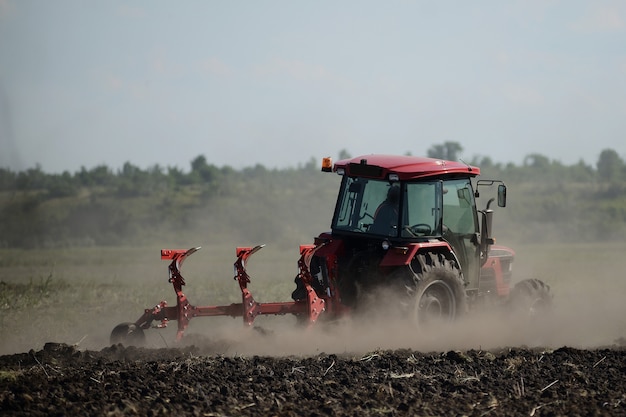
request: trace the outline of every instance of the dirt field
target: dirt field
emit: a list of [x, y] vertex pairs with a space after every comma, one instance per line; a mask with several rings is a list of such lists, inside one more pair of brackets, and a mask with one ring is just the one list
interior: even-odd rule
[[68, 345], [49, 343], [42, 350], [0, 357], [0, 410], [3, 416], [94, 415], [118, 416], [127, 415], [263, 416], [267, 415], [302, 416], [336, 415], [369, 416], [389, 415], [556, 416], [626, 415], [625, 350], [620, 348], [589, 350], [562, 348], [554, 350], [506, 349], [494, 351], [452, 351], [426, 354], [408, 350], [378, 351], [359, 356], [323, 354], [308, 357], [224, 356], [190, 347], [181, 349], [139, 349], [117, 345], [98, 351], [80, 351]]

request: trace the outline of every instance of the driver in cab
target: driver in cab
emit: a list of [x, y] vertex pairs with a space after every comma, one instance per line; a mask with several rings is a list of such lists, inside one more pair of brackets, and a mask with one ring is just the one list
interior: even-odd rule
[[390, 236], [395, 236], [397, 232], [399, 212], [399, 207], [400, 187], [397, 185], [391, 185], [388, 191], [386, 199], [380, 204], [375, 213], [373, 222], [368, 231], [372, 233], [380, 234]]

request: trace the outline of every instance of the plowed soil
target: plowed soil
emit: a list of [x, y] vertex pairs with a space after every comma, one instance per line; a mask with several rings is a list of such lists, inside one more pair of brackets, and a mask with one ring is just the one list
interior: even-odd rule
[[562, 347], [554, 350], [511, 348], [488, 351], [474, 350], [425, 353], [409, 350], [385, 350], [356, 355], [319, 354], [307, 356], [226, 356], [193, 346], [161, 349], [138, 348], [115, 345], [96, 351], [84, 351], [65, 344], [49, 343], [40, 350], [0, 357], [0, 415], [5, 416], [169, 415], [184, 416], [321, 416], [437, 415], [454, 416], [561, 416], [626, 415], [626, 351], [620, 346], [587, 350]]

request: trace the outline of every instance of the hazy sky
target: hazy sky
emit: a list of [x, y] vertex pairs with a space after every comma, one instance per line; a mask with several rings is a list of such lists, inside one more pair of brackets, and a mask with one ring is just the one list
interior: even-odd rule
[[240, 168], [259, 163], [269, 168], [294, 166], [345, 150], [354, 155], [376, 152], [423, 155], [432, 145], [454, 140], [464, 147], [463, 159], [487, 155], [497, 162], [521, 163], [527, 154], [538, 153], [571, 165], [582, 159], [594, 166], [602, 149], [610, 148], [626, 159], [626, 1], [549, 0], [473, 1], [132, 1], [0, 0], [0, 166], [22, 171], [39, 163], [46, 172], [73, 171], [105, 164], [117, 170], [126, 160], [145, 169], [155, 164], [189, 169], [191, 159], [204, 154], [210, 164]]

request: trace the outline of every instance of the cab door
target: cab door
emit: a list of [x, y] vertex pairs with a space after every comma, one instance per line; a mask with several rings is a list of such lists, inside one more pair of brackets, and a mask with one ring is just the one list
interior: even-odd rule
[[443, 225], [442, 236], [450, 244], [458, 258], [469, 289], [478, 288], [480, 267], [480, 253], [477, 238], [479, 231], [479, 226], [474, 196], [470, 179], [455, 179], [453, 180], [445, 180], [443, 186]]

